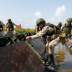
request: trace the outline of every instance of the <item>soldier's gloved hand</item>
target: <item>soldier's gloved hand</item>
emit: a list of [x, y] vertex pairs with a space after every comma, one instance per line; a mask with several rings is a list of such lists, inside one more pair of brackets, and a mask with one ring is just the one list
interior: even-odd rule
[[26, 39], [27, 40], [31, 40], [33, 38], [31, 36], [27, 36]]

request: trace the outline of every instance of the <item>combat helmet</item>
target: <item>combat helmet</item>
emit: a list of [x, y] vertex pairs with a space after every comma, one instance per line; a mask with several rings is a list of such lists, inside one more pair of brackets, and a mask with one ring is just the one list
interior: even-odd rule
[[44, 25], [46, 24], [45, 20], [43, 18], [39, 18], [38, 20], [37, 18], [36, 24], [37, 26]]
[[62, 24], [62, 22], [59, 22], [57, 26], [57, 28], [61, 28]]
[[65, 26], [68, 27], [70, 27], [72, 23], [72, 18], [67, 18], [65, 22]]
[[65, 22], [65, 24], [63, 28], [63, 32], [67, 35], [70, 35], [72, 26], [72, 18], [67, 18]]

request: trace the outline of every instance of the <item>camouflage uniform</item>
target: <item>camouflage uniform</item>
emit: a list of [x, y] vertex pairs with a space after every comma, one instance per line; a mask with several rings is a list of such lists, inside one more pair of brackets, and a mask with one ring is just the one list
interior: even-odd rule
[[[46, 46], [45, 51], [46, 54], [49, 54], [47, 56], [49, 56], [47, 58], [49, 57], [50, 58], [50, 65], [52, 63], [54, 65], [56, 64], [54, 63], [54, 57], [53, 57], [52, 50], [49, 48], [49, 41], [50, 41], [50, 38], [47, 38], [50, 37], [51, 35], [53, 35], [54, 32], [54, 28], [51, 27], [52, 27], [46, 24], [45, 20], [41, 18], [37, 20], [36, 24], [37, 23], [37, 29], [39, 30], [37, 32], [35, 35], [32, 36], [29, 36], [31, 39], [38, 38], [38, 37], [41, 37], [43, 39], [43, 41]], [[38, 27], [40, 27], [39, 29]], [[48, 59], [47, 60], [48, 60]]]
[[52, 47], [56, 46], [58, 43], [58, 42], [62, 42], [64, 44], [66, 40], [70, 40], [70, 37], [67, 35], [71, 35], [72, 25], [71, 21], [72, 23], [72, 18], [68, 18], [65, 23], [65, 24], [62, 29], [62, 32], [59, 36], [59, 37], [54, 40], [50, 42], [49, 46]]
[[[43, 37], [45, 34], [46, 36], [46, 32], [48, 36], [52, 35], [54, 33], [54, 29], [48, 25], [46, 23], [44, 19], [40, 18], [41, 19], [38, 19], [36, 23], [37, 23], [37, 27], [38, 31], [36, 29], [37, 33], [35, 35], [31, 36], [32, 38]], [[38, 29], [38, 27], [39, 27], [39, 28]]]
[[59, 36], [60, 37], [58, 37], [50, 42], [49, 44], [49, 48], [50, 47], [54, 48], [59, 42], [62, 42], [62, 44], [65, 44], [67, 40], [69, 41], [71, 37], [70, 38], [72, 27], [72, 18], [68, 18], [65, 23], [66, 24], [62, 27], [62, 31]]
[[8, 19], [8, 21], [6, 25], [7, 31], [6, 36], [9, 37], [14, 41], [15, 40], [15, 36], [14, 27], [15, 24], [10, 20], [12, 19]]
[[61, 32], [62, 23], [60, 21], [56, 27], [57, 29], [56, 28], [57, 34], [58, 34], [62, 33]]
[[68, 18], [65, 22], [64, 27], [63, 26], [62, 30], [67, 36], [70, 36], [72, 33], [72, 18]]
[[55, 48], [56, 44], [57, 46], [59, 42], [60, 43], [66, 46], [68, 50], [69, 48], [71, 52], [72, 45], [72, 41], [71, 34], [72, 25], [71, 27], [72, 18], [68, 18], [70, 19], [67, 19], [63, 28], [62, 29], [62, 33], [59, 35], [60, 36], [50, 42], [49, 45], [50, 48]]
[[4, 28], [4, 24], [1, 20], [0, 22], [0, 37], [4, 36], [5, 34], [3, 30]]
[[1, 20], [0, 23], [0, 47], [5, 46], [6, 42], [4, 41], [6, 41], [4, 35], [5, 37], [4, 28], [4, 24]]

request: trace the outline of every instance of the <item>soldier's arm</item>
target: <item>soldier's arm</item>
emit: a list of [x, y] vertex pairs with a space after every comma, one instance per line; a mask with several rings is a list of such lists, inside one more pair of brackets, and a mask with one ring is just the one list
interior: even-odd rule
[[49, 43], [49, 47], [52, 48], [53, 48], [60, 42], [60, 38], [58, 36], [57, 38], [53, 40]]
[[35, 35], [31, 36], [32, 39], [37, 38], [42, 36], [48, 31], [49, 27], [47, 26], [44, 27], [44, 28]]

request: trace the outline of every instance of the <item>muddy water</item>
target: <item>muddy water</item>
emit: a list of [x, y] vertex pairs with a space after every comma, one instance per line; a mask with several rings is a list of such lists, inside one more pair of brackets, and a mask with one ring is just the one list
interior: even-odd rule
[[[68, 48], [65, 45], [63, 45], [60, 43], [55, 47], [55, 54], [58, 54], [58, 52], [62, 52], [61, 57], [62, 58], [62, 62], [59, 62], [60, 65], [59, 72], [72, 72], [72, 56], [69, 51]], [[59, 53], [60, 54], [60, 53]], [[63, 54], [63, 55], [62, 55]]]

